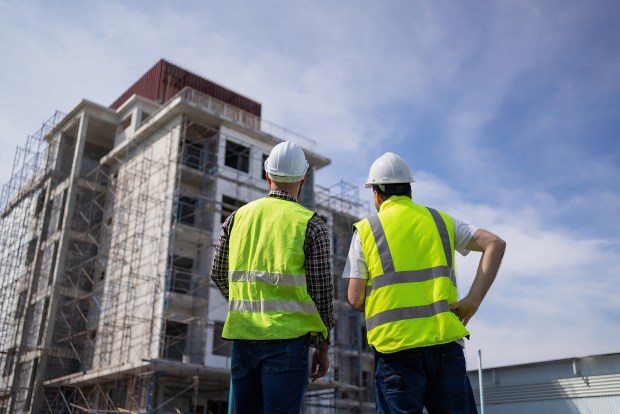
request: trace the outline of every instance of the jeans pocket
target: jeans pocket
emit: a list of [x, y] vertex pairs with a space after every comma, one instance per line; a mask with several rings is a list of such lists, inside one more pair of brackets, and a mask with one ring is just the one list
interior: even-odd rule
[[455, 343], [452, 347], [443, 351], [441, 355], [441, 361], [443, 368], [443, 381], [446, 394], [445, 405], [451, 410], [461, 410], [468, 405], [468, 400], [472, 397], [471, 392], [471, 388], [466, 372], [466, 363], [462, 348]]
[[398, 367], [394, 364], [383, 360], [380, 364], [380, 380], [385, 386], [388, 390], [398, 393], [403, 391], [402, 388], [404, 384], [405, 379], [402, 374], [398, 369]]
[[448, 344], [441, 350], [441, 362], [445, 387], [448, 392], [465, 392], [467, 389], [465, 385], [466, 369], [466, 362], [463, 350], [458, 344]]
[[375, 379], [377, 392], [379, 393], [377, 401], [382, 410], [377, 412], [421, 412], [423, 404], [423, 398], [421, 391], [420, 377], [411, 369], [411, 364], [416, 364], [421, 357], [409, 355], [405, 358], [393, 358], [386, 360], [380, 358], [377, 362], [377, 370]]
[[231, 375], [233, 379], [240, 379], [244, 377], [248, 374], [252, 367], [252, 362], [250, 358], [249, 352], [244, 352], [244, 349], [240, 349], [241, 347], [237, 344], [233, 343], [233, 346], [231, 362]]
[[304, 340], [297, 339], [289, 342], [278, 343], [271, 345], [268, 353], [269, 357], [263, 363], [263, 372], [273, 374], [289, 371], [307, 370], [308, 362], [308, 346]]

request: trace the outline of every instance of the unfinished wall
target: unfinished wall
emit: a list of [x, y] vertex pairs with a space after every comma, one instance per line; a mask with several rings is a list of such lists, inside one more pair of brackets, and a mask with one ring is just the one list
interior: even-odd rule
[[[123, 409], [138, 411], [186, 410], [226, 412], [231, 343], [220, 338], [228, 304], [210, 282], [209, 276], [214, 247], [224, 218], [243, 204], [268, 194], [262, 165], [277, 139], [249, 129], [254, 123], [232, 126], [239, 113], [226, 115], [230, 108], [210, 99], [208, 104], [220, 108], [214, 113], [202, 114], [203, 106], [181, 107], [172, 112], [154, 110], [145, 123], [140, 100], [133, 98], [118, 114], [87, 103], [84, 113], [77, 111], [53, 136], [47, 176], [7, 212], [1, 229], [3, 243], [16, 248], [0, 252], [0, 270], [10, 269], [2, 280], [2, 291], [11, 297], [0, 305], [0, 332], [4, 353], [0, 355], [4, 375], [0, 379], [9, 399], [0, 397], [0, 408], [10, 399], [13, 412], [25, 412], [32, 406], [40, 412], [57, 413], [72, 409], [88, 412]], [[331, 227], [337, 326], [330, 355], [332, 369], [321, 390], [310, 390], [304, 412], [364, 412], [369, 390], [361, 317], [346, 305], [341, 273], [350, 238], [350, 226], [361, 206], [346, 183], [327, 189], [314, 185], [312, 168], [300, 202], [318, 211]], [[28, 184], [22, 180], [15, 188]]]
[[162, 294], [165, 284], [169, 231], [173, 205], [173, 191], [176, 169], [176, 150], [179, 138], [178, 127], [158, 137], [149, 145], [130, 152], [122, 164], [112, 167], [105, 216], [110, 221], [105, 262], [103, 290], [101, 297], [101, 312], [97, 332], [97, 342], [94, 369], [109, 368], [125, 364], [139, 363], [143, 359], [159, 358], [159, 336], [162, 318]]

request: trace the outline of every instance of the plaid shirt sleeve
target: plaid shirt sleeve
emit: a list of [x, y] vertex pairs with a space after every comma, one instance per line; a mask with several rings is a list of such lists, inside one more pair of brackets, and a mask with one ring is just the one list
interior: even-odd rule
[[308, 223], [305, 245], [305, 250], [306, 260], [305, 265], [308, 293], [315, 303], [322, 320], [327, 328], [329, 332], [335, 324], [333, 313], [333, 296], [334, 292], [331, 273], [330, 250], [330, 241], [329, 232], [326, 224], [319, 216], [315, 214]]
[[230, 214], [222, 225], [222, 229], [216, 246], [212, 264], [211, 277], [212, 280], [223, 296], [228, 302], [229, 298], [228, 271], [228, 266], [229, 250], [228, 241], [234, 218], [234, 212]]

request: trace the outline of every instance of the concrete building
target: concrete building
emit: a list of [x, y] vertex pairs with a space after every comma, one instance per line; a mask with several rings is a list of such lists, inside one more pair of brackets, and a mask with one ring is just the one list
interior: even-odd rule
[[301, 202], [319, 213], [330, 226], [334, 250], [333, 267], [337, 321], [330, 358], [332, 367], [328, 377], [309, 387], [303, 412], [340, 413], [374, 412], [372, 389], [372, 355], [367, 348], [360, 314], [351, 310], [346, 301], [346, 290], [340, 276], [348, 249], [352, 223], [369, 208], [357, 198], [357, 188], [342, 182], [328, 188], [314, 184], [314, 172], [329, 165], [330, 161], [316, 151], [316, 142], [261, 118], [261, 104], [161, 59], [109, 107], [83, 100], [67, 114], [57, 113], [17, 151], [12, 177], [2, 191], [0, 233], [2, 248], [0, 260], [0, 413], [53, 413], [160, 412], [227, 413], [229, 391], [230, 343], [219, 338], [228, 307], [209, 279], [212, 252], [223, 220], [236, 208], [267, 193], [262, 164], [273, 146], [284, 140], [293, 140], [303, 146], [311, 166]]
[[[283, 140], [293, 140], [303, 146], [311, 166], [301, 202], [319, 213], [329, 226], [332, 238], [336, 325], [333, 336], [328, 377], [309, 386], [303, 411], [307, 413], [373, 413], [373, 355], [368, 349], [361, 315], [346, 303], [346, 282], [341, 279], [354, 221], [368, 214], [369, 206], [358, 199], [357, 187], [341, 182], [327, 188], [314, 183], [314, 172], [331, 162], [316, 151], [315, 141], [261, 119], [261, 104], [163, 60], [149, 70], [109, 107], [83, 100], [67, 114], [56, 113], [17, 150], [12, 173], [0, 199], [0, 413], [107, 413], [127, 411], [136, 413], [175, 412], [220, 414], [228, 411], [230, 343], [219, 338], [228, 307], [209, 279], [212, 251], [222, 222], [234, 209], [268, 192], [261, 165], [273, 146]], [[620, 353], [483, 369], [485, 414], [620, 413]], [[478, 371], [468, 372], [479, 402]]]

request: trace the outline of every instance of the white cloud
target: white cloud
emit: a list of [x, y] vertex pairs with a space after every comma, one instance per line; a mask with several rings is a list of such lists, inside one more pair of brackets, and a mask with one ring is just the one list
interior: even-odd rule
[[[542, 208], [500, 207], [468, 202], [464, 196], [441, 180], [427, 173], [420, 172], [414, 185], [414, 199], [419, 203], [438, 207], [459, 218], [497, 234], [507, 242], [507, 250], [498, 276], [477, 314], [468, 327], [472, 335], [468, 345], [467, 356], [470, 369], [477, 364], [477, 349], [484, 349], [484, 363], [493, 366], [522, 363], [598, 353], [617, 352], [617, 344], [620, 340], [620, 321], [617, 317], [620, 295], [616, 290], [617, 268], [620, 264], [620, 253], [615, 242], [602, 239], [580, 239], [568, 230], [548, 225], [547, 216], [555, 214], [552, 210]], [[467, 257], [457, 256], [460, 296], [467, 294], [476, 271], [480, 254], [472, 251]]]
[[[320, 184], [331, 185], [342, 179], [361, 186], [373, 160], [387, 150], [420, 154], [414, 167], [414, 201], [443, 209], [461, 219], [498, 233], [509, 242], [500, 276], [471, 326], [473, 335], [467, 358], [480, 346], [488, 363], [522, 362], [616, 350], [618, 321], [605, 317], [619, 312], [613, 272], [620, 264], [617, 214], [620, 198], [615, 182], [619, 173], [617, 144], [597, 142], [592, 121], [615, 116], [619, 57], [614, 53], [618, 31], [611, 32], [609, 45], [591, 42], [591, 49], [601, 48], [591, 63], [581, 55], [590, 50], [585, 35], [599, 27], [589, 5], [506, 1], [495, 4], [428, 3], [397, 1], [390, 4], [367, 2], [249, 2], [232, 0], [226, 3], [190, 1], [185, 7], [154, 1], [147, 6], [115, 1], [77, 5], [0, 1], [0, 53], [5, 59], [0, 84], [5, 98], [0, 101], [0, 142], [6, 150], [0, 154], [0, 182], [7, 182], [15, 148], [57, 109], [68, 111], [84, 97], [107, 106], [162, 57], [263, 103], [264, 117], [318, 141], [318, 152], [331, 158], [334, 164], [318, 174]], [[459, 260], [463, 288], [470, 283], [476, 268], [477, 254]], [[504, 106], [523, 100], [530, 111], [521, 119], [514, 119]], [[573, 181], [582, 185], [561, 194], [553, 192], [559, 184], [570, 185]], [[491, 135], [488, 129], [501, 118], [503, 136]], [[440, 169], [453, 175], [454, 185], [437, 176]], [[370, 192], [360, 189], [361, 199], [370, 200]], [[604, 10], [612, 17], [618, 10]], [[601, 147], [590, 152], [595, 142]]]

